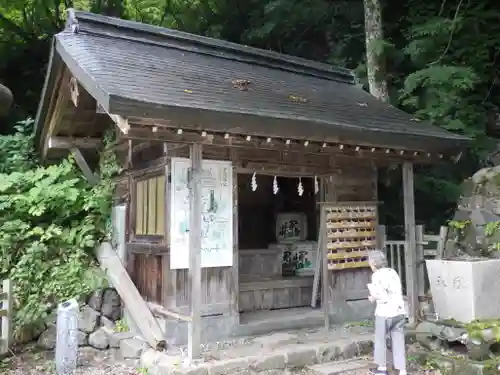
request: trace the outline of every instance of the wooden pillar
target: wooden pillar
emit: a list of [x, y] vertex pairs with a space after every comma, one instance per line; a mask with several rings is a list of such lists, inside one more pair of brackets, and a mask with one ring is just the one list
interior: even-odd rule
[[[175, 298], [176, 300], [176, 270], [170, 270], [170, 252], [169, 252], [162, 255], [161, 265], [162, 269], [162, 304], [166, 309], [176, 307]], [[168, 158], [169, 154], [168, 145], [165, 141], [163, 144], [163, 154], [165, 159], [164, 174], [164, 242], [167, 247], [170, 248], [170, 222], [171, 218], [170, 213], [171, 199], [169, 178], [170, 172], [170, 161]]]
[[416, 265], [417, 271], [417, 285], [418, 297], [425, 297], [425, 268], [424, 245], [424, 225], [416, 225], [416, 257], [417, 267]]
[[415, 213], [414, 190], [414, 183], [413, 164], [410, 162], [404, 162], [402, 168], [402, 174], [404, 205], [405, 245], [406, 252], [405, 257], [406, 281], [406, 287], [408, 302], [408, 312], [411, 325], [416, 322], [418, 309], [418, 281], [416, 255], [416, 236]]
[[233, 167], [232, 175], [233, 191], [233, 231], [233, 265], [230, 272], [231, 274], [231, 281], [229, 285], [231, 286], [229, 295], [230, 299], [230, 314], [239, 318], [239, 239], [238, 205], [238, 174], [236, 168]]
[[202, 196], [201, 187], [202, 159], [202, 145], [194, 143], [190, 148], [191, 170], [190, 177], [190, 214], [189, 237], [189, 264], [188, 277], [190, 292], [190, 316], [191, 320], [188, 324], [188, 358], [192, 360], [199, 357], [201, 353], [201, 314], [202, 298], [201, 291], [202, 287], [201, 272], [201, 219], [202, 211], [201, 200]]

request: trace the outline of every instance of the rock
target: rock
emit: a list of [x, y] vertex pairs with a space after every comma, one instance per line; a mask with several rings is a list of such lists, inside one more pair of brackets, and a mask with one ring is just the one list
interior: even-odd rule
[[25, 344], [32, 341], [37, 340], [42, 333], [47, 329], [47, 325], [43, 322], [39, 322], [32, 325], [23, 327], [20, 332], [17, 333], [16, 339], [16, 343], [21, 344]]
[[114, 321], [118, 320], [121, 316], [121, 300], [116, 290], [112, 289], [106, 289], [104, 292], [103, 301], [101, 311], [104, 316]]
[[[148, 368], [148, 369], [158, 364], [166, 355], [167, 354], [163, 353], [151, 348], [150, 348], [146, 350], [145, 350], [141, 356], [140, 362], [140, 366], [143, 368]], [[179, 358], [178, 362], [180, 363], [181, 361]]]
[[88, 333], [92, 333], [97, 327], [99, 323], [100, 314], [89, 306], [86, 306], [81, 309], [79, 316], [78, 327], [81, 331]]
[[121, 356], [125, 359], [130, 358], [140, 358], [143, 352], [149, 348], [149, 345], [144, 341], [137, 338], [128, 338], [120, 341], [120, 344], [119, 344]]
[[80, 331], [79, 330], [77, 334], [77, 338], [78, 346], [80, 347], [88, 345], [88, 334], [84, 332]]
[[89, 345], [93, 347], [94, 348], [104, 350], [102, 349], [107, 349], [109, 346], [109, 340], [108, 335], [105, 329], [103, 328], [99, 328], [94, 332], [90, 334], [88, 339]]
[[268, 353], [270, 354], [265, 354], [261, 356], [252, 363], [252, 367], [256, 372], [272, 370], [277, 369], [285, 369], [285, 358], [284, 353]]
[[317, 360], [316, 350], [310, 347], [301, 345], [297, 345], [293, 347], [287, 347], [287, 351], [285, 357], [286, 363], [288, 367], [303, 367], [309, 365], [315, 364]]
[[1, 84], [0, 85], [0, 116], [3, 116], [7, 114], [12, 105], [13, 101], [13, 95], [9, 88]]
[[483, 168], [479, 170], [470, 178], [463, 182], [461, 194], [453, 220], [458, 222], [467, 223], [464, 228], [451, 230], [449, 237], [457, 237], [458, 242], [451, 247], [447, 246], [445, 249], [445, 258], [453, 258], [458, 259], [462, 257], [485, 258], [495, 258], [498, 254], [492, 254], [492, 248], [499, 242], [500, 236], [500, 230], [496, 230], [496, 233], [486, 233], [484, 229], [488, 228], [488, 224], [500, 221], [500, 165], [489, 168]]
[[101, 316], [100, 320], [100, 324], [102, 327], [106, 327], [108, 329], [112, 331], [115, 329], [115, 323], [106, 317], [105, 316]]
[[108, 334], [109, 342], [111, 348], [118, 348], [120, 347], [120, 343], [122, 340], [129, 339], [133, 338], [134, 336], [132, 332], [110, 332], [112, 333]]
[[487, 176], [491, 168], [482, 168], [473, 174], [472, 178], [472, 182], [477, 185], [477, 184], [481, 184], [485, 182], [486, 182]]
[[52, 324], [56, 324], [57, 322], [57, 310], [55, 307], [55, 309], [51, 311], [51, 312], [46, 319], [45, 322], [48, 325]]
[[249, 365], [249, 361], [248, 357], [243, 357], [239, 358], [235, 358], [224, 360], [220, 360], [215, 362], [211, 364], [209, 373], [212, 375], [223, 375], [235, 373], [245, 372], [245, 370], [248, 370]]
[[56, 342], [57, 330], [55, 325], [49, 325], [47, 329], [43, 332], [42, 332], [37, 341], [37, 346], [45, 350], [51, 350], [55, 349], [56, 345]]
[[98, 290], [93, 292], [88, 301], [88, 305], [92, 308], [97, 311], [101, 311], [102, 306], [103, 304], [104, 290]]

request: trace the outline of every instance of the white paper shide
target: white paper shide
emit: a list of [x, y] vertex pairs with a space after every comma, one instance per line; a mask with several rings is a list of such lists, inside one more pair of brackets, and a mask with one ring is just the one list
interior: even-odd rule
[[[202, 193], [202, 234], [201, 267], [228, 267], [233, 265], [233, 229], [232, 194], [233, 190], [232, 181], [232, 162], [225, 161], [203, 160], [201, 181]], [[171, 248], [170, 255], [170, 261], [171, 269], [189, 269], [189, 234], [190, 192], [189, 188], [190, 168], [190, 160], [185, 158], [172, 158], [171, 169], [171, 197], [170, 244]]]

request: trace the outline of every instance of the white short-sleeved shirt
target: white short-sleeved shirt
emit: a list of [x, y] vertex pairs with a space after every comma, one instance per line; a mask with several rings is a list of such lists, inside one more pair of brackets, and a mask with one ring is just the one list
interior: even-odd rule
[[388, 317], [388, 318], [406, 314], [405, 305], [402, 292], [401, 280], [397, 272], [391, 268], [382, 268], [375, 271], [372, 275], [372, 296], [375, 298], [376, 304], [375, 316]]

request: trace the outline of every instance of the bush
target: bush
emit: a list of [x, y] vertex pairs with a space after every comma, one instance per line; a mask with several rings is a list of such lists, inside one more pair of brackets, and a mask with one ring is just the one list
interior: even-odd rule
[[114, 184], [112, 179], [118, 170], [114, 153], [108, 148], [101, 155], [100, 169], [101, 181], [95, 186], [90, 186], [76, 166], [71, 156], [56, 165], [44, 166], [37, 165], [33, 145], [33, 138], [29, 130], [32, 120], [18, 124], [16, 135], [0, 136], [0, 252], [2, 259], [0, 271], [0, 280], [9, 278], [14, 282], [16, 311], [15, 330], [39, 322], [58, 303], [67, 299], [87, 295], [104, 281], [95, 271], [96, 265], [93, 251], [96, 245], [109, 235], [110, 216]]

